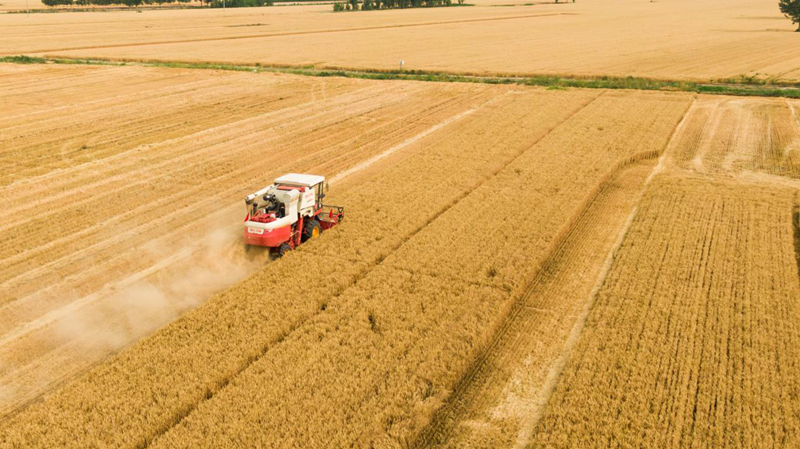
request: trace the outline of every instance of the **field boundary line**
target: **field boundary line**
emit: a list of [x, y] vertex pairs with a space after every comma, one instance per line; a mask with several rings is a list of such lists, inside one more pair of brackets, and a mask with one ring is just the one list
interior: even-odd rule
[[336, 77], [375, 80], [392, 80], [494, 84], [510, 84], [545, 87], [557, 89], [575, 88], [598, 89], [620, 89], [665, 92], [680, 92], [749, 97], [774, 97], [800, 99], [800, 82], [775, 82], [767, 84], [757, 82], [739, 83], [727, 80], [707, 81], [610, 76], [606, 75], [539, 74], [533, 73], [493, 73], [418, 70], [400, 71], [393, 69], [383, 69], [356, 67], [325, 66], [317, 68], [316, 64], [279, 64], [204, 62], [194, 62], [175, 60], [93, 57], [72, 58], [38, 52], [39, 58], [22, 55], [10, 56], [0, 56], [0, 63], [35, 64], [95, 65], [104, 66], [125, 66], [232, 71], [259, 73], [278, 73], [317, 77]]
[[[467, 23], [509, 20], [568, 15], [580, 15], [576, 13], [561, 13], [528, 14], [504, 17], [493, 17], [470, 19], [429, 22], [420, 22], [394, 25], [316, 30], [282, 32], [235, 36], [226, 36], [179, 40], [172, 40], [101, 45], [38, 50], [31, 52], [36, 54], [58, 52], [89, 50], [114, 48], [137, 47], [156, 45], [176, 44], [236, 40], [255, 39], [276, 37], [309, 35], [367, 31], [389, 29], [420, 27]], [[12, 53], [6, 53], [2, 55], [9, 55]]]

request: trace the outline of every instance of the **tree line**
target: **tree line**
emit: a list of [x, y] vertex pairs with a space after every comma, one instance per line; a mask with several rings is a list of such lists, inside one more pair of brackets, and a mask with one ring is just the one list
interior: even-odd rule
[[[389, 9], [399, 9], [429, 7], [441, 7], [453, 5], [453, 0], [347, 0], [343, 1], [335, 1], [332, 9], [337, 12], [342, 11], [356, 11], [361, 10], [363, 11]], [[456, 0], [459, 5], [464, 5], [464, 0]]]
[[[130, 7], [137, 7], [143, 5], [185, 4], [192, 2], [194, 0], [41, 0], [44, 5], [51, 6], [78, 6], [101, 5], [105, 6], [116, 5], [122, 5]], [[200, 0], [201, 6], [205, 5], [213, 8], [230, 7], [245, 7], [272, 6], [274, 0], [223, 0], [205, 0]]]
[[779, 7], [782, 13], [794, 23], [799, 25], [797, 31], [800, 32], [800, 0], [779, 0]]

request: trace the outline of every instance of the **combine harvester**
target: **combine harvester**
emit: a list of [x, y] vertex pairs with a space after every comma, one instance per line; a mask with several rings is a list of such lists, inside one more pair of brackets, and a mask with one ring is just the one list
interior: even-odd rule
[[318, 237], [321, 232], [339, 224], [343, 219], [343, 207], [326, 205], [322, 203], [327, 187], [324, 176], [301, 174], [287, 174], [276, 179], [272, 185], [247, 196], [245, 200], [248, 210], [244, 225], [244, 236], [245, 244], [271, 248], [272, 254], [277, 257], [282, 257], [286, 252], [295, 248], [307, 240]]

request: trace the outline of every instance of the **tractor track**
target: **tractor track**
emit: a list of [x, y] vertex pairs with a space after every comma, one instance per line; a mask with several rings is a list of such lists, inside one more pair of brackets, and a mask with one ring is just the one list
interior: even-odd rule
[[[573, 348], [579, 337], [592, 303], [610, 268], [615, 253], [627, 232], [638, 209], [637, 205], [654, 176], [660, 171], [676, 137], [685, 126], [686, 118], [693, 107], [693, 103], [686, 110], [663, 150], [640, 153], [622, 161], [607, 174], [555, 239], [547, 257], [528, 286], [514, 301], [489, 342], [478, 354], [431, 420], [413, 440], [411, 447], [497, 445], [499, 440], [484, 435], [470, 436], [455, 443], [451, 441], [456, 433], [470, 433], [469, 427], [484, 429], [499, 425], [492, 420], [513, 422], [492, 430], [499, 435], [515, 432], [516, 438], [505, 435], [504, 445], [525, 448]], [[591, 292], [583, 291], [583, 303], [577, 296], [572, 308], [564, 309], [566, 296], [578, 294], [590, 285], [582, 281], [577, 285], [570, 284], [578, 272], [582, 278], [587, 268], [592, 266], [597, 279], [591, 286]], [[551, 363], [529, 366], [530, 358], [549, 358]], [[609, 240], [606, 230], [621, 229], [615, 240]], [[554, 334], [563, 335], [563, 345], [551, 339]], [[659, 163], [653, 168], [648, 164], [656, 158]], [[647, 170], [646, 176], [636, 172], [637, 168]], [[626, 175], [633, 180], [623, 180]]]
[[623, 187], [621, 178], [625, 172], [653, 160], [658, 155], [647, 153], [621, 164], [615, 168], [583, 204], [575, 218], [566, 226], [528, 288], [515, 300], [508, 314], [487, 347], [480, 353], [466, 373], [458, 382], [445, 405], [434, 416], [429, 426], [425, 428], [412, 446], [420, 448], [445, 443], [455, 430], [455, 425], [465, 423], [467, 410], [483, 398], [482, 391], [489, 382], [510, 382], [509, 378], [498, 380], [491, 371], [501, 366], [523, 361], [518, 354], [532, 344], [531, 339], [541, 338], [532, 326], [541, 325], [541, 315], [550, 315], [553, 322], [557, 322], [564, 318], [551, 299], [541, 306], [537, 305], [541, 297], [551, 297], [556, 294], [565, 292], [558, 290], [559, 285], [553, 286], [576, 272], [581, 272], [582, 263], [597, 264], [586, 260], [589, 256], [581, 253], [594, 253], [593, 247], [606, 243], [602, 236], [608, 223], [598, 218], [608, 213], [607, 209], [614, 206], [613, 202], [624, 201], [616, 197], [624, 197], [630, 194], [630, 188], [636, 186]]

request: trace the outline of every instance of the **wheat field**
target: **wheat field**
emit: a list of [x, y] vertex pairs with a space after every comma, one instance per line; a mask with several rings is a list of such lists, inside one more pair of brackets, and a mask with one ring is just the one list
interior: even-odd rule
[[656, 447], [684, 447], [702, 445], [721, 447], [794, 447], [800, 444], [798, 429], [800, 378], [794, 368], [800, 361], [800, 337], [793, 329], [797, 326], [799, 289], [792, 219], [797, 194], [790, 189], [757, 187], [676, 177], [660, 180], [645, 198], [593, 309], [580, 340], [533, 439], [543, 446], [617, 445]]
[[589, 76], [635, 76], [664, 79], [706, 80], [742, 76], [770, 79], [800, 80], [800, 54], [791, 22], [782, 17], [775, 3], [753, 0], [737, 1], [735, 7], [722, 0], [699, 1], [681, 0], [650, 2], [631, 0], [566, 3], [561, 4], [479, 0], [474, 7], [376, 11], [368, 14], [331, 14], [329, 5], [229, 10], [147, 11], [140, 14], [125, 11], [65, 14], [33, 14], [29, 20], [20, 20], [17, 15], [0, 15], [0, 55], [22, 54], [85, 58], [238, 63], [302, 67], [395, 70], [402, 59], [405, 69], [490, 75], [503, 74], [521, 75], [546, 74]]
[[[710, 447], [794, 448], [800, 444], [800, 103], [790, 98], [740, 97], [669, 91], [524, 86], [480, 78], [464, 82], [432, 82], [264, 72], [247, 67], [204, 69], [170, 66], [169, 62], [391, 71], [404, 59], [406, 68], [440, 74], [610, 76], [705, 82], [741, 76], [740, 82], [799, 81], [800, 60], [794, 27], [770, 2], [682, 0], [556, 3], [480, 0], [473, 6], [333, 13], [329, 4], [248, 8], [0, 14], [0, 55], [126, 60], [125, 65], [8, 59], [0, 65], [0, 402], [0, 448], [347, 447], [367, 448]], [[325, 202], [345, 206], [345, 221], [279, 259], [242, 241], [243, 197], [288, 172], [323, 174], [331, 184]], [[0, 12], [21, 8], [15, 0], [0, 5]]]

